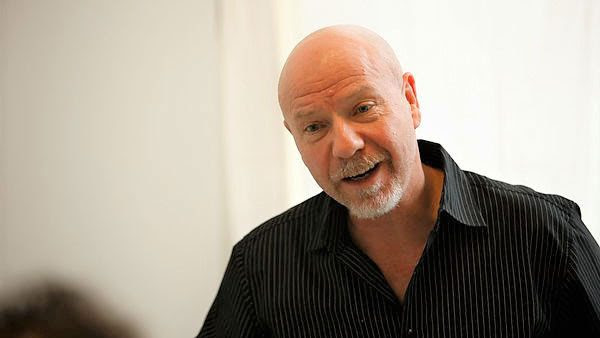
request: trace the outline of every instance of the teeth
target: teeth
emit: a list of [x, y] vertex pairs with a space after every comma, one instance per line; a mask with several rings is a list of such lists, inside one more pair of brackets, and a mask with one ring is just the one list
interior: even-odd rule
[[373, 166], [369, 168], [365, 171], [359, 174], [352, 176], [347, 177], [347, 179], [352, 180], [354, 181], [359, 180], [369, 175], [376, 165]]
[[356, 175], [345, 177], [348, 179], [353, 179], [358, 178], [365, 175], [368, 171], [368, 170], [364, 172]]
[[367, 176], [368, 176], [368, 174], [364, 174], [362, 175], [356, 176], [349, 178], [349, 180], [354, 181], [356, 181], [361, 180]]
[[352, 179], [364, 177], [369, 171], [366, 171], [366, 172], [350, 177]]

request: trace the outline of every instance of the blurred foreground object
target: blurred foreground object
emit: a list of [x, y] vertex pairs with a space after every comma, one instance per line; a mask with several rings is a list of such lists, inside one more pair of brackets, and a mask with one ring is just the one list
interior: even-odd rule
[[110, 312], [97, 304], [76, 289], [54, 282], [45, 282], [22, 290], [18, 295], [12, 296], [7, 299], [0, 299], [0, 338], [110, 338], [134, 338], [138, 337], [137, 333], [123, 322], [110, 316]]

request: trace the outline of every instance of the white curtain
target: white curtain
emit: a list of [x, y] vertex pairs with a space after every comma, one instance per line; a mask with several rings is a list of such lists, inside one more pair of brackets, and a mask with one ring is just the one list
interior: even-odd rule
[[270, 0], [245, 1], [241, 0], [224, 0], [219, 2], [220, 35], [221, 47], [220, 51], [221, 71], [221, 112], [223, 116], [224, 163], [223, 168], [226, 177], [224, 189], [225, 193], [226, 225], [229, 233], [229, 241], [225, 250], [229, 251], [231, 246], [253, 228], [289, 207], [287, 181], [291, 179], [286, 168], [285, 153], [285, 133], [277, 101], [278, 55], [278, 40], [274, 14], [274, 2]]

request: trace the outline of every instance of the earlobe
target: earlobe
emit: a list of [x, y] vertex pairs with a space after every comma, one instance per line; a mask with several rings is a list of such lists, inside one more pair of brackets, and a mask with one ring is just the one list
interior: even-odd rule
[[412, 105], [411, 106], [411, 114], [413, 122], [414, 129], [416, 129], [419, 127], [421, 120], [421, 114], [419, 108]]

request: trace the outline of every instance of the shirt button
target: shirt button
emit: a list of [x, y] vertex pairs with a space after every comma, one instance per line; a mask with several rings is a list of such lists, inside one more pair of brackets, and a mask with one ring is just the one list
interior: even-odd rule
[[410, 337], [415, 337], [416, 335], [416, 333], [414, 329], [410, 328], [407, 331], [407, 336]]

